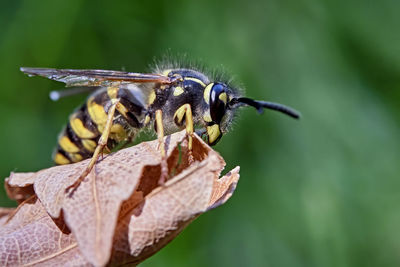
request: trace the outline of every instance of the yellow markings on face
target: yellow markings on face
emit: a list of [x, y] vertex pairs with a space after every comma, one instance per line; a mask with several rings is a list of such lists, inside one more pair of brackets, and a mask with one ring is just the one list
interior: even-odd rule
[[184, 94], [184, 89], [182, 87], [178, 86], [176, 87], [175, 88], [173, 94], [174, 96], [178, 96], [182, 94], [183, 92]]
[[73, 162], [78, 162], [83, 160], [83, 158], [80, 154], [76, 153], [68, 153], [68, 155]]
[[153, 104], [156, 99], [156, 94], [154, 90], [150, 93], [150, 94], [148, 98], [148, 103], [149, 105]]
[[54, 162], [58, 165], [63, 165], [72, 163], [65, 157], [65, 156], [60, 153], [56, 153], [54, 157]]
[[225, 105], [227, 102], [227, 94], [224, 92], [219, 95], [219, 99], [224, 102]]
[[70, 125], [72, 129], [78, 137], [90, 139], [96, 137], [96, 134], [91, 131], [84, 126], [82, 121], [80, 119], [73, 116], [72, 116], [70, 120]]
[[97, 147], [97, 143], [95, 141], [86, 139], [82, 139], [81, 141], [85, 149], [90, 152], [94, 152], [96, 147]]
[[117, 97], [119, 88], [117, 87], [108, 87], [107, 89], [107, 93], [110, 99], [116, 99]]
[[66, 136], [62, 136], [58, 141], [59, 144], [63, 150], [70, 153], [74, 153], [79, 152], [79, 148]]
[[125, 140], [127, 136], [127, 134], [123, 126], [119, 124], [113, 124], [110, 131], [110, 137], [114, 140], [118, 142]]
[[148, 115], [145, 116], [144, 125], [147, 125], [150, 121], [150, 116]]
[[188, 80], [193, 81], [200, 84], [201, 86], [206, 87], [205, 83], [199, 79], [192, 77], [185, 77], [184, 80]]
[[210, 113], [209, 115], [208, 113], [203, 116], [204, 121], [208, 122], [212, 122], [212, 117], [211, 119]]
[[221, 134], [218, 123], [211, 126], [207, 126], [208, 142], [211, 144], [218, 139], [218, 138]]
[[186, 112], [186, 108], [185, 105], [182, 105], [182, 106], [178, 108], [178, 111], [177, 109], [174, 115], [174, 121], [178, 126], [182, 126], [183, 120], [184, 117]]
[[88, 112], [91, 118], [95, 124], [97, 124], [98, 127], [100, 132], [103, 132], [99, 129], [102, 128], [104, 128], [105, 123], [106, 125], [107, 119], [108, 117], [106, 112], [105, 111], [103, 106], [98, 104], [93, 101], [93, 98], [89, 98], [87, 105]]
[[211, 84], [208, 84], [204, 90], [203, 96], [206, 103], [209, 104], [210, 94], [211, 88], [213, 87], [214, 83], [209, 83]]

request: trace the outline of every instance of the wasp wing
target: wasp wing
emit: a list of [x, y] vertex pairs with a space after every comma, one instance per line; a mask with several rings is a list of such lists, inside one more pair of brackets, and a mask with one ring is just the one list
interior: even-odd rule
[[144, 83], [154, 83], [169, 84], [177, 80], [175, 78], [171, 78], [163, 75], [155, 74], [147, 74], [118, 71], [104, 70], [93, 70], [85, 69], [81, 70], [73, 69], [64, 69], [42, 68], [37, 68], [21, 67], [20, 70], [30, 76], [41, 76], [53, 80], [65, 83], [67, 87], [76, 86], [109, 86], [117, 82]]

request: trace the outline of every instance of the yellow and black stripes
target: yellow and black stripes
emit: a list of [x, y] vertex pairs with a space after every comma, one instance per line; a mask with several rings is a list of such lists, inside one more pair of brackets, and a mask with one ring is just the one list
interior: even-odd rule
[[93, 121], [88, 113], [87, 104], [85, 103], [80, 109], [71, 115], [69, 121], [69, 125], [78, 138], [85, 139], [91, 139], [95, 138], [100, 134], [94, 121]]
[[97, 138], [100, 133], [88, 113], [86, 104], [70, 116], [70, 119], [66, 126], [58, 138], [58, 146], [54, 155], [53, 158], [56, 164], [66, 164], [74, 162], [77, 162], [90, 157], [97, 145]]
[[89, 97], [84, 105], [72, 114], [65, 128], [59, 136], [58, 142], [58, 146], [53, 156], [53, 158], [56, 164], [67, 164], [83, 160], [92, 156], [98, 144], [99, 138], [103, 132], [106, 125], [108, 115], [108, 111], [112, 104], [112, 99], [121, 99], [116, 106], [113, 123], [109, 135], [107, 147], [111, 149], [117, 144], [125, 140], [131, 139], [134, 132], [132, 129], [136, 129], [141, 128], [143, 124], [140, 121], [145, 109], [135, 97], [126, 89], [121, 89], [117, 87], [108, 87], [100, 90]]

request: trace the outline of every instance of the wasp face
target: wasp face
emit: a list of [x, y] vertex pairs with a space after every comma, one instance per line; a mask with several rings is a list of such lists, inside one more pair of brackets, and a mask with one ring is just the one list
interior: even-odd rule
[[205, 114], [204, 119], [207, 125], [206, 130], [209, 145], [214, 145], [219, 141], [222, 136], [222, 134], [226, 132], [230, 126], [237, 108], [243, 106], [250, 106], [255, 108], [260, 113], [262, 113], [264, 109], [270, 109], [278, 111], [287, 115], [293, 118], [298, 119], [301, 115], [296, 111], [283, 105], [276, 103], [263, 101], [259, 101], [249, 98], [239, 96], [237, 91], [231, 88], [226, 84], [218, 82], [214, 82], [207, 85], [204, 91], [205, 98], [208, 97], [208, 112], [209, 116]]
[[218, 82], [210, 83], [206, 88], [204, 92], [205, 94], [209, 94], [208, 105], [208, 111], [204, 117], [206, 124], [206, 132], [208, 137], [208, 141], [209, 145], [215, 145], [219, 141], [222, 136], [222, 134], [226, 132], [230, 125], [233, 118], [234, 113], [236, 109], [237, 105], [231, 105], [230, 102], [235, 96], [235, 91], [225, 84]]

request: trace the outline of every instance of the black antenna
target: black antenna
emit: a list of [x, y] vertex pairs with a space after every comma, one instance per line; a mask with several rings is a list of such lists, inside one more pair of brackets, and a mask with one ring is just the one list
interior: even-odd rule
[[238, 102], [251, 106], [257, 109], [257, 110], [260, 114], [263, 113], [263, 109], [265, 108], [278, 111], [287, 115], [293, 118], [298, 119], [300, 118], [300, 113], [297, 111], [293, 109], [278, 103], [262, 101], [257, 101], [249, 98], [241, 97], [242, 98], [232, 99], [233, 101], [234, 99], [233, 103]]

